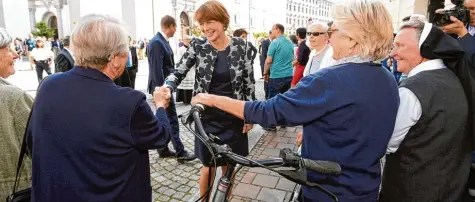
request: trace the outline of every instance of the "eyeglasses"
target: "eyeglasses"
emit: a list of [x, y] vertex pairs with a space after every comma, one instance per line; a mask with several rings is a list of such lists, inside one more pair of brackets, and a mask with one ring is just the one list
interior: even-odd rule
[[327, 33], [328, 33], [329, 38], [331, 38], [332, 34], [337, 31], [340, 31], [337, 29], [328, 29]]
[[307, 36], [311, 36], [314, 35], [312, 36], [318, 37], [319, 35], [323, 35], [327, 33], [325, 32], [307, 32]]

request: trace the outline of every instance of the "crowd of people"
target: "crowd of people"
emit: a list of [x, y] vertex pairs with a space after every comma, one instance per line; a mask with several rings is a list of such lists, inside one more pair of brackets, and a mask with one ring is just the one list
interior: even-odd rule
[[[230, 36], [226, 35], [230, 22], [229, 12], [221, 2], [210, 0], [201, 5], [194, 14], [203, 35], [199, 37], [184, 36], [175, 56], [168, 40], [175, 35], [177, 24], [172, 16], [163, 16], [160, 31], [150, 40], [136, 42], [129, 37], [122, 22], [112, 17], [95, 14], [84, 16], [69, 36], [55, 47], [48, 47], [42, 38], [23, 43], [12, 39], [4, 29], [0, 29], [0, 115], [0, 152], [0, 198], [10, 197], [16, 180], [20, 188], [31, 187], [31, 201], [151, 201], [149, 149], [157, 150], [160, 158], [175, 158], [180, 163], [198, 158], [202, 164], [199, 182], [200, 195], [204, 197], [213, 181], [214, 167], [221, 167], [223, 174], [227, 169], [227, 162], [216, 160], [203, 143], [196, 139], [192, 153], [182, 143], [175, 101], [209, 106], [201, 117], [205, 131], [216, 136], [235, 153], [244, 156], [249, 155], [247, 134], [257, 123], [270, 132], [288, 126], [304, 126], [297, 140], [304, 158], [333, 161], [341, 165], [342, 175], [331, 176], [307, 170], [307, 180], [320, 184], [345, 202], [450, 202], [471, 201], [469, 188], [475, 187], [475, 172], [470, 172], [475, 141], [475, 37], [475, 0], [466, 0], [464, 6], [471, 12], [471, 22], [467, 26], [452, 16], [452, 23], [439, 27], [433, 25], [420, 15], [407, 16], [395, 35], [390, 14], [382, 2], [374, 0], [344, 0], [331, 8], [332, 23], [317, 23], [294, 30], [296, 34], [286, 37], [284, 25], [273, 24], [268, 38], [258, 39], [257, 47], [248, 41], [248, 31], [239, 28]], [[14, 63], [24, 52], [21, 43], [32, 47], [27, 54], [36, 68], [40, 85], [34, 100], [25, 92], [5, 81], [15, 73]], [[153, 98], [151, 108], [144, 93], [134, 90], [138, 63], [146, 53], [149, 66], [147, 91]], [[266, 100], [256, 100], [253, 64], [258, 53]], [[333, 201], [319, 189], [303, 186], [301, 201]], [[26, 156], [18, 181], [15, 176], [22, 143], [26, 144]], [[43, 79], [43, 70], [49, 74], [53, 60], [58, 73]]]

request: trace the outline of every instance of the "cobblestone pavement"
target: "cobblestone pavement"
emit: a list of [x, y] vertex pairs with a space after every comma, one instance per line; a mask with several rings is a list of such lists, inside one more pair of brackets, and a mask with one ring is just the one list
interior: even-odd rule
[[[199, 190], [198, 181], [200, 173], [201, 164], [198, 159], [193, 161], [182, 164], [178, 163], [175, 158], [160, 159], [156, 150], [150, 150], [151, 182], [153, 192], [152, 197], [153, 201], [158, 202], [163, 202], [194, 201], [198, 198], [199, 194], [198, 195]], [[185, 147], [192, 152], [194, 151], [194, 136], [182, 125], [180, 125], [180, 136]], [[249, 134], [249, 144], [251, 150], [265, 131], [260, 126], [256, 126]], [[263, 80], [258, 80], [256, 83], [256, 97], [259, 99], [263, 99], [264, 95], [263, 88]], [[177, 113], [180, 114], [187, 112], [191, 106], [180, 103], [177, 103]], [[150, 104], [151, 99], [150, 95], [147, 95]]]
[[[233, 192], [230, 201], [232, 202], [253, 201], [277, 202], [288, 201], [296, 184], [282, 177], [276, 173], [262, 168], [243, 168], [236, 176]], [[251, 151], [248, 157], [254, 159], [262, 159], [274, 157], [278, 157], [280, 149], [287, 148], [296, 149], [295, 145], [297, 133], [302, 131], [302, 127], [289, 127], [284, 129], [280, 129], [275, 132], [265, 132], [256, 145]]]

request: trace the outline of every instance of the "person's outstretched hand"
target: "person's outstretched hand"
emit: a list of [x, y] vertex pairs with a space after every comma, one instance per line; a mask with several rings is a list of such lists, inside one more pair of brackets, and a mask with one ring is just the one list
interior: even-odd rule
[[194, 105], [198, 103], [211, 107], [214, 107], [214, 95], [203, 93], [200, 93], [193, 97], [190, 104]]

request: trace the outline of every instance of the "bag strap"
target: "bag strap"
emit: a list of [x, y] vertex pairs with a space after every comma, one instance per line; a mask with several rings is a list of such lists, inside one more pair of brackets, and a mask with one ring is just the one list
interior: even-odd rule
[[19, 176], [20, 171], [23, 161], [23, 160], [27, 150], [26, 139], [27, 141], [27, 133], [29, 126], [33, 110], [33, 107], [30, 111], [29, 115], [25, 129], [23, 140], [21, 145], [21, 149], [19, 157], [16, 171], [16, 175], [14, 185], [12, 194], [14, 194], [16, 192], [17, 184], [18, 186]]
[[[27, 142], [26, 144], [27, 138], [27, 133], [30, 123], [34, 107], [34, 104], [33, 104], [30, 111], [26, 125], [20, 153], [17, 166], [16, 175], [13, 190], [12, 194], [14, 194], [16, 192], [17, 184], [18, 186], [19, 176], [20, 171], [23, 161], [24, 157], [27, 151]], [[37, 98], [41, 87], [45, 80], [49, 78], [52, 75], [47, 75], [39, 84], [37, 90], [36, 96]], [[60, 73], [56, 73], [56, 75], [61, 74], [63, 73], [61, 71]]]

